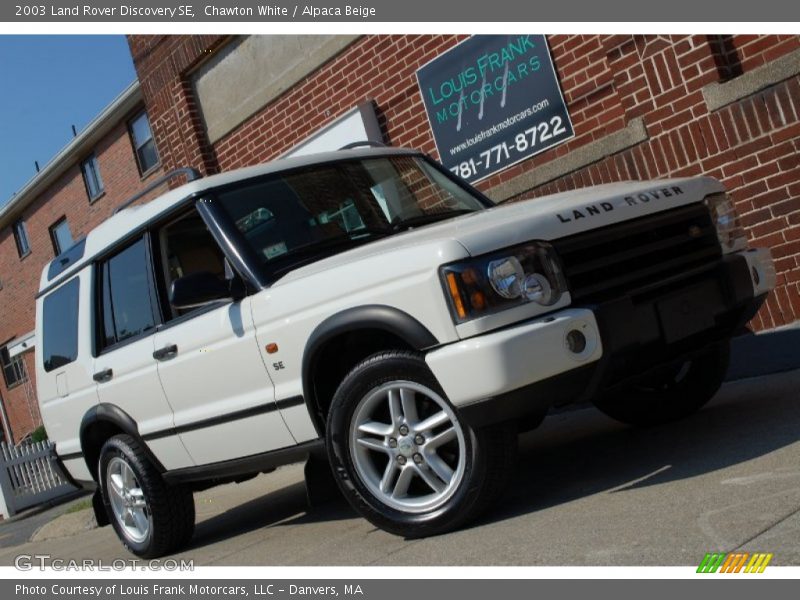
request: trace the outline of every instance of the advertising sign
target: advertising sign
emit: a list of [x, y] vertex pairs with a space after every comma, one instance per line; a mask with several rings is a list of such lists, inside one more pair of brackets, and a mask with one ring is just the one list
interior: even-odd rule
[[473, 183], [572, 138], [574, 131], [560, 88], [544, 35], [475, 35], [428, 63], [417, 71], [417, 77], [441, 162], [454, 173]]

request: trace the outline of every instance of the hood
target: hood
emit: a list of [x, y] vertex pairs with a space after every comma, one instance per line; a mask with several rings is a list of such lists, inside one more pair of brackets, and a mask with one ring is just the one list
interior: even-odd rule
[[639, 182], [625, 182], [593, 186], [498, 206], [393, 235], [296, 269], [280, 281], [285, 281], [382, 253], [398, 250], [405, 247], [449, 240], [460, 243], [470, 255], [474, 256], [533, 240], [552, 240], [701, 201], [708, 195], [725, 190], [722, 184], [710, 177], [697, 177]]

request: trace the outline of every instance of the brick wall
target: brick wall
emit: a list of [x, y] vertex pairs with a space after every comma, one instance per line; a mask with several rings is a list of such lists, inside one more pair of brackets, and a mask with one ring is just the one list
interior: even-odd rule
[[738, 55], [736, 59], [740, 61], [743, 71], [748, 71], [765, 64], [794, 50], [800, 48], [800, 40], [798, 36], [778, 35], [770, 36], [748, 35], [737, 35], [732, 37], [732, 51]]
[[[478, 185], [485, 190], [511, 181], [534, 167], [561, 159], [579, 148], [625, 129], [635, 118], [644, 120], [646, 140], [517, 196], [522, 198], [618, 180], [706, 174], [720, 178], [732, 193], [752, 243], [771, 247], [779, 272], [778, 288], [752, 323], [755, 329], [771, 328], [800, 319], [800, 163], [800, 79], [795, 75], [718, 110], [708, 110], [702, 87], [715, 82], [732, 81], [800, 48], [799, 36], [646, 36], [552, 35], [547, 38], [577, 135], [574, 139], [493, 176]], [[416, 69], [457, 43], [464, 36], [379, 36], [363, 36], [214, 144], [208, 144], [188, 80], [192, 69], [226, 43], [223, 36], [132, 36], [128, 37], [161, 154], [168, 167], [191, 165], [209, 173], [254, 164], [274, 158], [367, 98], [374, 99], [385, 140], [397, 146], [415, 147], [435, 155], [435, 148], [415, 77]]]
[[[66, 216], [73, 238], [77, 240], [111, 215], [116, 207], [162, 173], [158, 167], [144, 180], [140, 177], [127, 128], [126, 122], [123, 118], [94, 148], [105, 190], [105, 194], [90, 204], [79, 165], [75, 163], [52, 185], [21, 213], [26, 225], [32, 253], [20, 260], [11, 227], [0, 229], [0, 277], [4, 285], [0, 293], [0, 345], [34, 329], [35, 321], [35, 296], [37, 292], [42, 269], [55, 255], [48, 228], [62, 217]], [[0, 393], [7, 411], [15, 442], [39, 425], [38, 409], [31, 404], [23, 384], [7, 390], [4, 379], [0, 376]], [[36, 388], [33, 353], [27, 353], [25, 360], [32, 390]]]
[[[660, 38], [617, 36], [604, 39], [606, 57], [614, 73], [615, 87], [628, 118], [643, 116], [649, 137], [647, 141], [532, 191], [537, 195], [625, 179], [647, 179], [672, 176], [709, 175], [721, 179], [732, 194], [752, 244], [771, 248], [779, 275], [777, 288], [751, 324], [757, 330], [788, 324], [800, 318], [800, 157], [800, 78], [795, 76], [715, 111], [708, 110], [701, 91], [703, 85], [720, 80], [712, 46], [706, 36]], [[798, 36], [734, 36], [734, 43], [743, 42], [741, 72], [745, 73], [800, 47]], [[546, 154], [540, 160], [555, 158]]]
[[227, 40], [226, 36], [208, 35], [198, 36], [128, 36], [129, 44], [139, 78], [142, 92], [150, 117], [151, 127], [165, 172], [185, 166], [194, 166], [203, 174], [215, 173], [218, 169], [216, 159], [205, 135], [205, 131], [187, 75], [189, 71], [197, 67]]

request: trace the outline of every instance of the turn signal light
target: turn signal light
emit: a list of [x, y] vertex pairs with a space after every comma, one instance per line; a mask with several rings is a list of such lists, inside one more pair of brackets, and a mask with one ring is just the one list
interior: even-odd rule
[[447, 274], [447, 278], [448, 288], [454, 307], [459, 318], [462, 319], [466, 318], [466, 311], [459, 291], [455, 273], [451, 272]]

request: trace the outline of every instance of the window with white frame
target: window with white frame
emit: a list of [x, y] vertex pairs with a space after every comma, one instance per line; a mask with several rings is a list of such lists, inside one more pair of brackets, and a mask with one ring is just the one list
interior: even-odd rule
[[21, 355], [11, 356], [7, 345], [0, 348], [0, 363], [7, 388], [12, 388], [22, 383], [27, 379], [27, 375], [24, 363]]

